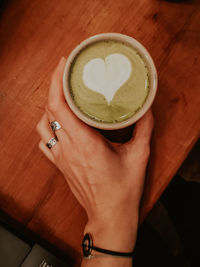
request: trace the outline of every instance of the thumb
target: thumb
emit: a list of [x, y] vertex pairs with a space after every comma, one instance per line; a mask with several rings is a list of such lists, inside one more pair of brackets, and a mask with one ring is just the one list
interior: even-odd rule
[[150, 110], [136, 123], [135, 128], [133, 134], [133, 136], [129, 142], [127, 144], [128, 147], [133, 146], [134, 143], [134, 146], [140, 146], [149, 144], [151, 139], [152, 132], [154, 124], [154, 120], [153, 115], [151, 110]]

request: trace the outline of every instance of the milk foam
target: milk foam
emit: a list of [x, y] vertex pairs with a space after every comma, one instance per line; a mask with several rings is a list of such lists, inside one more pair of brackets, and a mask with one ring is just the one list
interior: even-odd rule
[[130, 61], [126, 56], [119, 53], [115, 53], [107, 56], [104, 61], [102, 58], [95, 58], [89, 61], [84, 67], [82, 77], [84, 84], [90, 89], [104, 95], [109, 105], [112, 100], [114, 96], [117, 91], [129, 78], [131, 74], [132, 70], [132, 65]]

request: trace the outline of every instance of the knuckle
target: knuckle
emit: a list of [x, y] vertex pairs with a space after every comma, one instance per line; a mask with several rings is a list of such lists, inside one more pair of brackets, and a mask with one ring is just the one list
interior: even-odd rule
[[41, 127], [41, 121], [39, 121], [36, 126], [36, 129], [39, 134]]
[[150, 154], [150, 145], [147, 143], [142, 143], [144, 144], [140, 144], [140, 146], [138, 146], [137, 150], [140, 155], [141, 156], [145, 158], [148, 158]]
[[152, 112], [150, 112], [149, 115], [149, 123], [153, 129], [154, 126], [154, 117]]
[[148, 160], [148, 159], [150, 155], [150, 147], [148, 144], [144, 146], [142, 150], [142, 156], [144, 160]]
[[59, 105], [54, 101], [49, 100], [47, 108], [47, 110], [51, 112], [52, 113], [56, 113], [59, 107]]
[[38, 142], [38, 147], [40, 151], [44, 154], [44, 149], [43, 142], [40, 140], [39, 144]]
[[42, 149], [42, 147], [41, 140], [38, 144], [38, 147], [41, 151]]
[[150, 157], [150, 145], [148, 145], [150, 144], [146, 145], [144, 153], [148, 159], [149, 155]]

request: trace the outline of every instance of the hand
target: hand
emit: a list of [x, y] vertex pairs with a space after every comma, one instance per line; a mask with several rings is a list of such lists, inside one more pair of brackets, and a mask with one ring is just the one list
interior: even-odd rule
[[[88, 215], [88, 222], [84, 231], [92, 234], [96, 246], [102, 247], [108, 249], [128, 252], [132, 251], [136, 239], [138, 220], [138, 213], [140, 201], [143, 190], [146, 168], [150, 151], [150, 140], [153, 127], [153, 117], [151, 111], [148, 111], [142, 119], [136, 123], [134, 135], [130, 141], [124, 144], [118, 144], [112, 143], [105, 139], [99, 132], [80, 121], [71, 111], [66, 102], [63, 94], [62, 79], [63, 72], [66, 60], [62, 58], [52, 77], [49, 93], [48, 104], [45, 113], [37, 126], [41, 139], [39, 146], [46, 156], [61, 170], [73, 193]], [[62, 128], [56, 131], [59, 142], [50, 150], [46, 147], [46, 143], [51, 139], [53, 134], [48, 123], [56, 119], [60, 124]]]

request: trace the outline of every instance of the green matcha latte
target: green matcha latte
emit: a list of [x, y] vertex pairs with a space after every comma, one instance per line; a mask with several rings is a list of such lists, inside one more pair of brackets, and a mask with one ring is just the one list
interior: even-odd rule
[[127, 44], [117, 41], [107, 40], [109, 41], [100, 41], [92, 44], [81, 50], [74, 60], [71, 66], [69, 80], [70, 91], [73, 99], [77, 107], [86, 115], [96, 121], [111, 123], [123, 121], [129, 118], [137, 112], [143, 105], [149, 93], [149, 85], [148, 70], [143, 60], [137, 51]]

